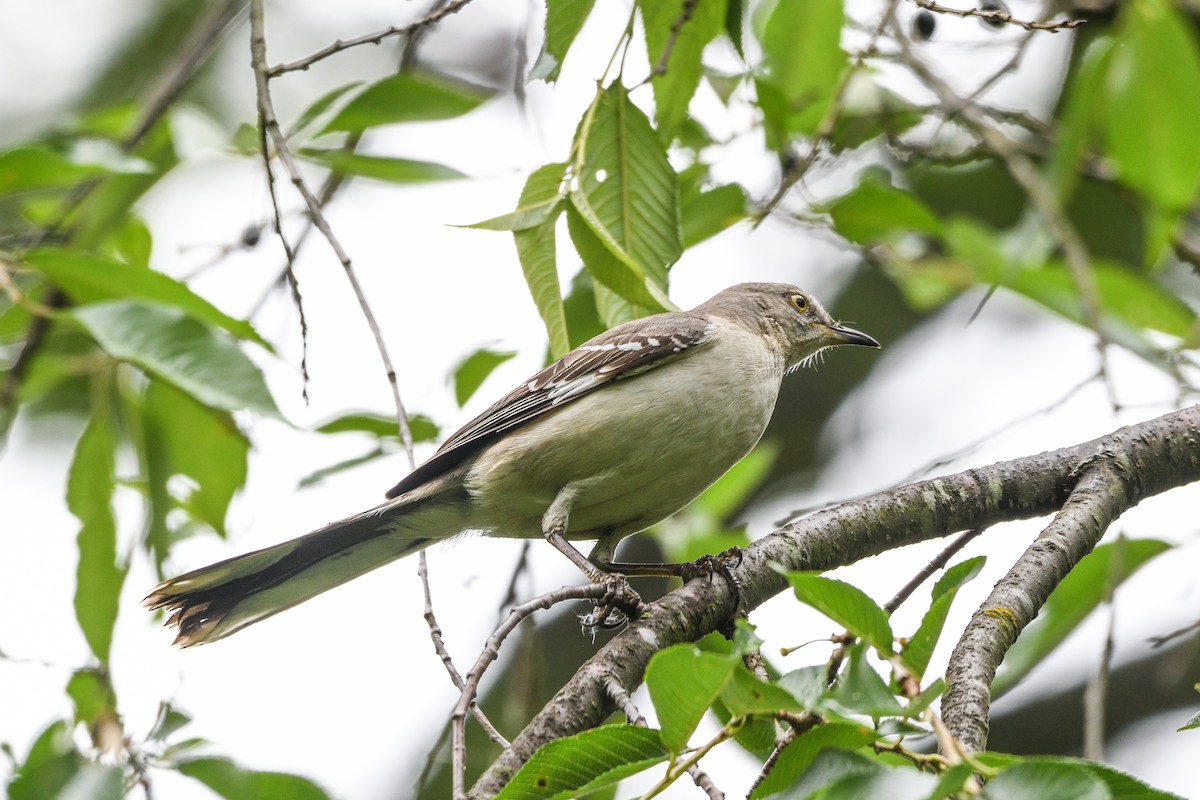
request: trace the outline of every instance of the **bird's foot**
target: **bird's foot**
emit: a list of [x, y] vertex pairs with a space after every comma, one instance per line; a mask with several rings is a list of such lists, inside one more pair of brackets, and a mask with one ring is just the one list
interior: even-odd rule
[[707, 576], [710, 582], [715, 574], [720, 574], [728, 582], [736, 604], [739, 608], [741, 604], [741, 584], [734, 571], [741, 565], [743, 558], [742, 548], [734, 546], [716, 555], [709, 554], [689, 563], [681, 565], [679, 576], [685, 583], [697, 577]]
[[605, 593], [593, 607], [590, 612], [580, 617], [581, 626], [586, 630], [613, 630], [626, 624], [629, 620], [638, 618], [647, 607], [624, 575], [617, 573], [607, 573], [601, 581], [597, 581], [605, 586]]

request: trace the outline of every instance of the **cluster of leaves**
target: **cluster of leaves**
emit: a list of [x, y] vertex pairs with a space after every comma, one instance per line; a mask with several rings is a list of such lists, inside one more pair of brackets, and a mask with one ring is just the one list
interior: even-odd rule
[[[1001, 800], [1012, 798], [1173, 798], [1113, 769], [1085, 760], [1050, 757], [1021, 757], [997, 753], [964, 754], [944, 739], [945, 755], [929, 753], [938, 733], [931, 705], [946, 687], [942, 678], [928, 679], [927, 670], [958, 589], [980, 572], [985, 558], [976, 557], [947, 568], [931, 589], [928, 609], [911, 637], [896, 638], [887, 611], [851, 584], [812, 573], [785, 573], [797, 599], [845, 628], [829, 663], [804, 667], [779, 675], [766, 667], [761, 677], [747, 668], [747, 655], [761, 662], [762, 643], [748, 623], [741, 622], [732, 643], [712, 635], [696, 645], [676, 645], [653, 656], [644, 679], [658, 719], [657, 729], [633, 724], [608, 725], [547, 744], [532, 757], [498, 796], [504, 800], [560, 800], [609, 789], [624, 779], [666, 763], [662, 777], [644, 797], [653, 797], [701, 762], [719, 744], [732, 740], [764, 766], [748, 797], [796, 800], [819, 797], [931, 800], [980, 792], [977, 775], [987, 779], [981, 796]], [[1000, 693], [1057, 646], [1112, 588], [1168, 545], [1143, 539], [1100, 546], [1057, 589], [1038, 622], [1005, 660], [1006, 675]], [[690, 743], [707, 713], [721, 721], [720, 729], [700, 745]]]

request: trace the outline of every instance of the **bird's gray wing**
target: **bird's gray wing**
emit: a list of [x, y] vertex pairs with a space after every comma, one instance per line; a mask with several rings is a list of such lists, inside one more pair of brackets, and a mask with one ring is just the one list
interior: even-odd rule
[[386, 494], [390, 499], [410, 491], [458, 466], [502, 434], [567, 404], [613, 381], [643, 373], [710, 342], [714, 327], [704, 318], [681, 312], [672, 312], [638, 320], [618, 326], [582, 344], [520, 385], [450, 437], [430, 459], [407, 476]]

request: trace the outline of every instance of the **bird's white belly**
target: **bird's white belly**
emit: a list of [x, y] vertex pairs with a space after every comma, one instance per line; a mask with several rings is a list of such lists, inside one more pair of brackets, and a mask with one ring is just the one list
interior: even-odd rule
[[715, 354], [699, 351], [643, 374], [613, 382], [511, 433], [481, 453], [468, 473], [465, 484], [475, 500], [475, 526], [500, 536], [532, 537], [541, 535], [541, 518], [565, 485], [579, 490], [569, 510], [567, 537], [586, 540], [611, 532], [622, 535], [643, 529], [682, 508], [746, 454], [759, 441], [774, 407], [783, 370], [782, 361], [763, 363], [761, 338], [740, 329], [725, 333], [711, 345], [722, 349], [721, 370], [713, 370]]

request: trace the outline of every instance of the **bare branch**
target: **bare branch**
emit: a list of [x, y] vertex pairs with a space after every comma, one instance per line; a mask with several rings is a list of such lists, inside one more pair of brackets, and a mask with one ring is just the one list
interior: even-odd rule
[[266, 78], [274, 78], [292, 71], [306, 70], [317, 62], [348, 49], [365, 44], [379, 44], [385, 39], [396, 36], [404, 36], [417, 33], [465, 7], [472, 0], [452, 0], [418, 20], [405, 26], [392, 26], [376, 32], [347, 40], [337, 40], [328, 46], [304, 58], [291, 62], [273, 66], [265, 70]]
[[[444, 666], [455, 687], [461, 691], [464, 687], [464, 681], [454, 664], [445, 646], [442, 631], [434, 613], [428, 573], [427, 559], [425, 551], [420, 551], [418, 563], [418, 573], [423, 587], [424, 601], [424, 615], [436, 653]], [[507, 747], [509, 742], [488, 719], [476, 701], [471, 700], [470, 710], [491, 741], [503, 747]]]
[[895, 612], [903, 602], [905, 602], [918, 587], [935, 572], [945, 566], [951, 558], [971, 541], [983, 533], [983, 528], [973, 528], [959, 535], [905, 585], [883, 608], [889, 614]]
[[997, 667], [1012, 644], [1044, 604], [1053, 590], [1075, 565], [1093, 549], [1115, 518], [1137, 502], [1139, 477], [1137, 467], [1129, 462], [1128, 452], [1101, 450], [1081, 465], [1076, 474], [1080, 476], [1060, 511], [995, 588], [973, 617], [951, 655], [946, 675], [948, 687], [941, 704], [947, 727], [969, 752], [984, 750], [986, 743], [991, 686]]
[[411, 465], [415, 465], [412, 453], [412, 437], [405, 408], [399, 392], [396, 374], [380, 329], [348, 255], [333, 232], [323, 212], [320, 201], [312, 192], [299, 169], [276, 115], [270, 93], [269, 78], [267, 74], [263, 0], [252, 0], [250, 16], [251, 28], [251, 53], [257, 93], [257, 99], [262, 125], [297, 192], [301, 195], [313, 224], [326, 240], [341, 264], [376, 343], [393, 396], [399, 430]]
[[1073, 29], [1085, 24], [1088, 20], [1084, 18], [1070, 18], [1051, 23], [1021, 20], [1013, 17], [1002, 9], [994, 9], [986, 10], [978, 8], [964, 9], [957, 9], [941, 5], [931, 0], [908, 0], [915, 5], [935, 13], [946, 14], [964, 18], [975, 17], [990, 23], [1008, 24], [1020, 27], [1028, 31], [1044, 31], [1052, 33], [1067, 29]]

